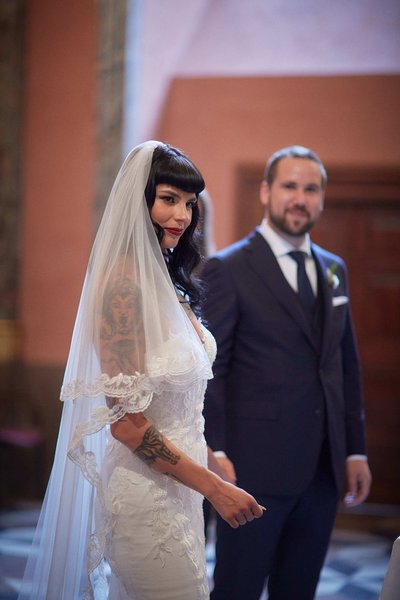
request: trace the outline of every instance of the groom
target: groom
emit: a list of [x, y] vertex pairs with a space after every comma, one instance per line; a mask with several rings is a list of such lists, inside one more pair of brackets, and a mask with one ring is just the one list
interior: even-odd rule
[[209, 259], [203, 272], [206, 294], [204, 317], [217, 341], [218, 352], [214, 367], [214, 379], [209, 382], [205, 405], [206, 435], [209, 446], [216, 452], [225, 477], [253, 494], [267, 509], [262, 519], [236, 531], [218, 519], [213, 600], [258, 600], [268, 577], [269, 600], [312, 600], [328, 546], [342, 488], [345, 481], [346, 503], [350, 507], [361, 503], [368, 495], [371, 478], [366, 456], [363, 407], [359, 363], [350, 310], [346, 266], [341, 258], [313, 244], [308, 233], [322, 213], [327, 176], [322, 162], [314, 152], [301, 146], [292, 146], [278, 151], [268, 161], [260, 190], [260, 199], [265, 208], [265, 217], [260, 226], [247, 237]]

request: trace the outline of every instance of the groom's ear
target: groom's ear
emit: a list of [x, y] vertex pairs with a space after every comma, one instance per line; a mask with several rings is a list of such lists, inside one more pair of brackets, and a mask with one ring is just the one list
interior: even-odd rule
[[259, 197], [262, 205], [267, 209], [269, 204], [270, 188], [269, 183], [268, 185], [267, 181], [263, 180], [260, 185], [259, 193]]

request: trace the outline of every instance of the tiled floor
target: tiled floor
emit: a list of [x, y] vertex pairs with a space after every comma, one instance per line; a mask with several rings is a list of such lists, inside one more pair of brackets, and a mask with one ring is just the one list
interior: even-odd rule
[[[396, 535], [385, 532], [380, 534], [357, 530], [343, 529], [335, 527], [316, 597], [317, 600], [377, 600], [386, 570], [392, 545]], [[17, 510], [0, 512], [0, 600], [15, 600], [17, 595], [38, 512], [37, 506], [24, 506]], [[206, 548], [208, 572], [211, 582], [214, 558], [213, 529], [211, 525], [209, 540]], [[266, 600], [267, 596], [264, 592], [261, 600]]]

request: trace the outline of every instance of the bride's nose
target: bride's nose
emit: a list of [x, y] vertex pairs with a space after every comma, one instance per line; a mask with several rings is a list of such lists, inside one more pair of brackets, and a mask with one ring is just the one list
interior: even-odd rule
[[185, 222], [190, 222], [191, 218], [191, 214], [190, 210], [186, 204], [186, 202], [179, 202], [174, 206], [176, 206], [175, 215], [175, 217], [177, 221], [187, 223]]

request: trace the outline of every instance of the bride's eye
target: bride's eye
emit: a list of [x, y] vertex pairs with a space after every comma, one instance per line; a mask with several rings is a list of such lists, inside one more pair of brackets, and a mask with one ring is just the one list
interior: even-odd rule
[[175, 202], [175, 198], [173, 196], [163, 195], [159, 198], [168, 204], [174, 204]]

